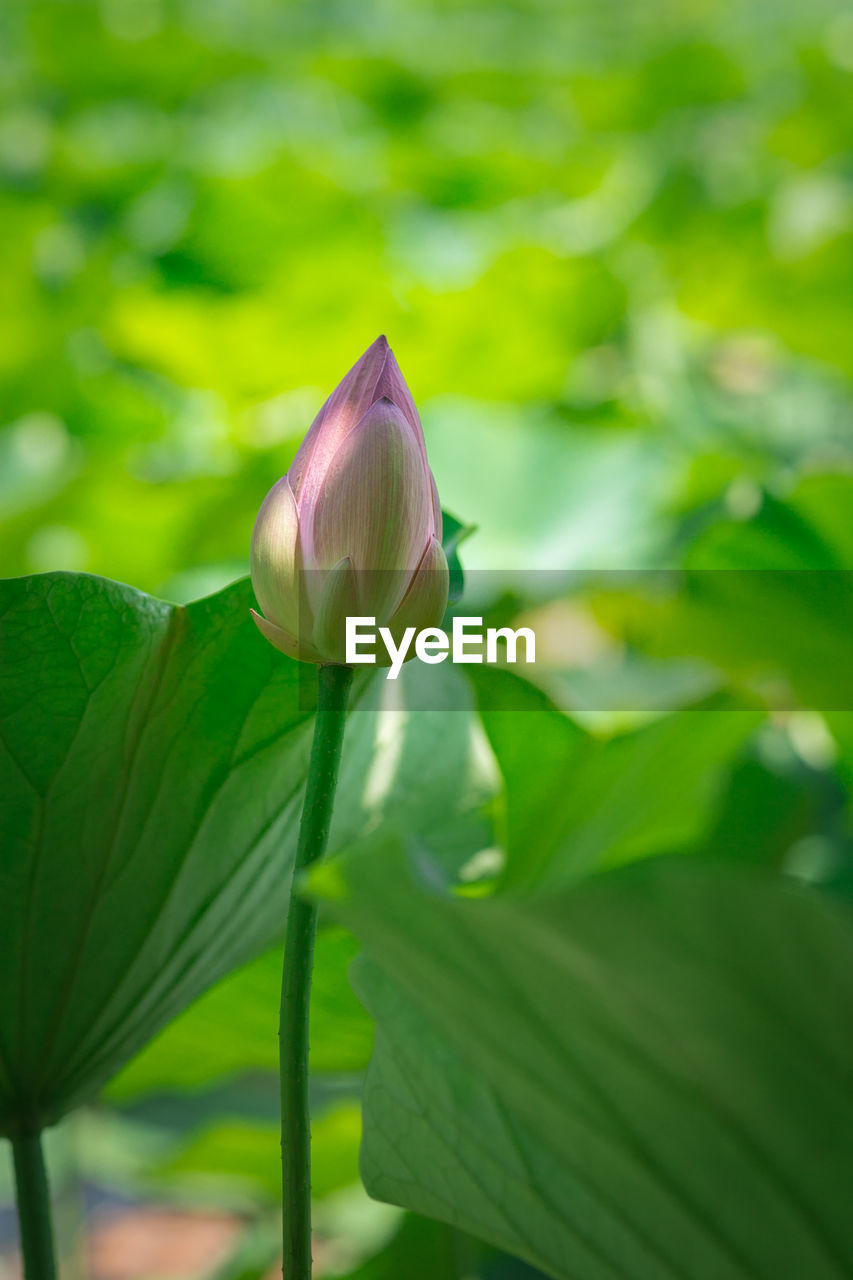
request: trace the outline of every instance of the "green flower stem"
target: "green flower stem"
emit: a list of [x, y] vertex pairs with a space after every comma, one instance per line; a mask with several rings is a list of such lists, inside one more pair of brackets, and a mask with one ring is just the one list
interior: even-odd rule
[[40, 1133], [27, 1133], [13, 1136], [11, 1140], [12, 1145], [22, 1258], [25, 1280], [55, 1280], [56, 1270], [49, 1189]]
[[[309, 1008], [317, 908], [292, 892], [287, 915], [280, 1017], [281, 1140], [283, 1191], [283, 1280], [310, 1280], [312, 1269], [311, 1234], [310, 1127], [308, 1092]], [[322, 857], [327, 843], [337, 781], [348, 699], [354, 671], [348, 666], [326, 665], [319, 667], [319, 694], [313, 741], [293, 875], [294, 887], [301, 872]]]

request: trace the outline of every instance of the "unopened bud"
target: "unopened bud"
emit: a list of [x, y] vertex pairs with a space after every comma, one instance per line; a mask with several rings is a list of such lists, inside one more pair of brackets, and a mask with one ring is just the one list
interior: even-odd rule
[[323, 405], [286, 475], [267, 493], [254, 526], [251, 549], [251, 573], [254, 590], [264, 616], [251, 612], [260, 630], [272, 644], [291, 657], [315, 663], [345, 662], [345, 618], [367, 614], [397, 634], [412, 626], [418, 629], [437, 625], [443, 617], [448, 595], [448, 566], [441, 544], [442, 518], [437, 492], [428, 464], [420, 420], [412, 398], [384, 336], [374, 342]]

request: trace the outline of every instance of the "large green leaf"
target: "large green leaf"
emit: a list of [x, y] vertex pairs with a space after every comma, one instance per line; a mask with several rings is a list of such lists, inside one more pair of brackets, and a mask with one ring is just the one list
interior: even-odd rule
[[[288, 877], [312, 728], [310, 671], [284, 658], [260, 637], [247, 614], [252, 599], [247, 581], [186, 607], [171, 606], [116, 583], [84, 575], [50, 574], [0, 585], [4, 660], [0, 692], [3, 852], [0, 864], [0, 1133], [16, 1125], [49, 1123], [98, 1088], [158, 1030], [211, 983], [276, 940], [286, 914]], [[350, 718], [332, 846], [380, 825], [389, 813], [409, 830], [466, 829], [467, 812], [477, 831], [483, 794], [472, 762], [472, 717], [444, 717], [445, 730], [425, 713], [406, 712], [404, 681], [393, 693], [403, 713], [384, 708], [385, 682], [377, 682], [373, 705], [363, 702]], [[396, 789], [396, 779], [403, 768], [423, 780], [423, 796]], [[271, 1041], [275, 1041], [276, 1006], [269, 1010]]]
[[50, 1122], [102, 1082], [162, 1024], [217, 977], [273, 939], [286, 907], [291, 829], [299, 799], [312, 716], [298, 695], [297, 665], [279, 659], [247, 620], [251, 592], [245, 582], [186, 608], [172, 607], [119, 584], [83, 575], [50, 574], [2, 583], [3, 640], [2, 711], [3, 832], [0, 1021], [0, 1125]]
[[540, 1280], [541, 1273], [516, 1259], [510, 1258], [457, 1229], [439, 1221], [405, 1213], [396, 1233], [379, 1252], [340, 1280], [431, 1280]]
[[484, 737], [467, 680], [455, 666], [428, 667], [415, 661], [405, 665], [396, 683], [378, 677], [348, 720], [343, 761], [330, 838], [330, 853], [347, 846], [383, 821], [409, 833], [429, 834], [429, 845], [451, 875], [471, 856], [471, 852], [492, 842], [490, 806], [501, 785], [498, 770]]
[[853, 1270], [853, 1222], [848, 1208], [853, 1166], [853, 925], [835, 904], [791, 882], [686, 858], [648, 859], [536, 901], [451, 899], [414, 884], [403, 849], [385, 845], [323, 868], [318, 885], [366, 945], [355, 983], [377, 1023], [376, 1047], [367, 1082], [362, 1170], [370, 1194], [464, 1227], [566, 1280], [777, 1280], [780, 1275], [840, 1280]]
[[[127, 1065], [107, 1087], [106, 1098], [122, 1103], [155, 1093], [178, 1093], [214, 1087], [233, 1075], [259, 1071], [278, 1074], [279, 1046], [273, 1026], [280, 995], [282, 962], [280, 948], [275, 948], [226, 977], [175, 1019]], [[372, 1025], [346, 980], [346, 970], [358, 946], [354, 938], [342, 929], [323, 929], [316, 942], [311, 997], [311, 1066], [314, 1071], [341, 1072], [362, 1070], [367, 1064], [372, 1043]]]
[[510, 672], [484, 669], [474, 676], [483, 723], [503, 774], [506, 795], [507, 884], [561, 884], [605, 866], [611, 866], [653, 853], [676, 850], [695, 840], [710, 819], [713, 802], [729, 764], [762, 717], [756, 712], [719, 697], [664, 717], [644, 727], [611, 738], [599, 739], [568, 719], [540, 692]]

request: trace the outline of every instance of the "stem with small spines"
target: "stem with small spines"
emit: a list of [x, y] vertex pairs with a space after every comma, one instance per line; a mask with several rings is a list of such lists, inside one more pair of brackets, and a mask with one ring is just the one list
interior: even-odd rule
[[297, 881], [303, 871], [322, 857], [327, 843], [339, 768], [348, 699], [354, 670], [344, 665], [324, 665], [319, 668], [319, 694], [305, 798], [301, 818], [286, 927], [280, 1017], [281, 1144], [283, 1195], [283, 1280], [310, 1280], [312, 1272], [310, 1152], [310, 1120], [308, 1091], [309, 1009], [317, 907], [299, 895]]

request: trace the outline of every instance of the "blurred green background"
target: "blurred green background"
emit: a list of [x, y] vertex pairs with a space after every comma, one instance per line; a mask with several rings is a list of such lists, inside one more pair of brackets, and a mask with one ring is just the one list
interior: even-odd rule
[[[456, 3], [241, 0], [14, 0], [0, 9], [0, 562], [4, 576], [68, 567], [103, 574], [182, 602], [245, 574], [250, 528], [263, 494], [285, 468], [324, 397], [378, 332], [387, 333], [420, 408], [443, 505], [480, 529], [465, 547], [469, 569], [636, 568], [680, 565], [707, 529], [749, 525], [762, 565], [852, 567], [853, 423], [850, 413], [853, 12], [829, 0], [744, 4], [725, 0]], [[67, 1223], [113, 1188], [93, 1264], [99, 1277], [207, 1274], [260, 1277], [275, 1264], [275, 1096], [266, 1020], [277, 964], [265, 961], [212, 995], [171, 1046], [167, 1079], [132, 1066], [105, 1109], [76, 1117], [54, 1136]], [[394, 1275], [518, 1277], [532, 1273], [448, 1229], [368, 1203], [356, 1187], [357, 1089], [371, 1030], [354, 1002], [341, 1012], [353, 1036], [352, 1075], [320, 1072], [316, 1134], [321, 1274]], [[790, 805], [812, 807], [784, 839], [813, 839], [817, 809], [835, 832], [840, 802], [824, 772], [836, 759], [822, 720], [795, 720], [784, 756], [797, 780]], [[197, 1063], [176, 1101], [173, 1074], [234, 1025], [235, 1000], [245, 1019], [237, 1058]], [[330, 974], [342, 973], [344, 943], [330, 935]], [[144, 1252], [153, 1239], [172, 1243], [156, 1256]]]
[[671, 3], [283, 3], [271, 0], [12, 0], [1, 15], [0, 237], [0, 512], [6, 574], [64, 567], [91, 570], [182, 600], [244, 572], [249, 529], [263, 493], [283, 470], [322, 399], [378, 332], [386, 331], [422, 410], [443, 504], [481, 527], [468, 566], [534, 568], [672, 563], [675, 516], [721, 498], [749, 505], [751, 484], [789, 485], [796, 469], [848, 465], [853, 451], [845, 376], [850, 370], [850, 104], [853, 22], [848, 6], [823, 0], [746, 5], [718, 0]]

